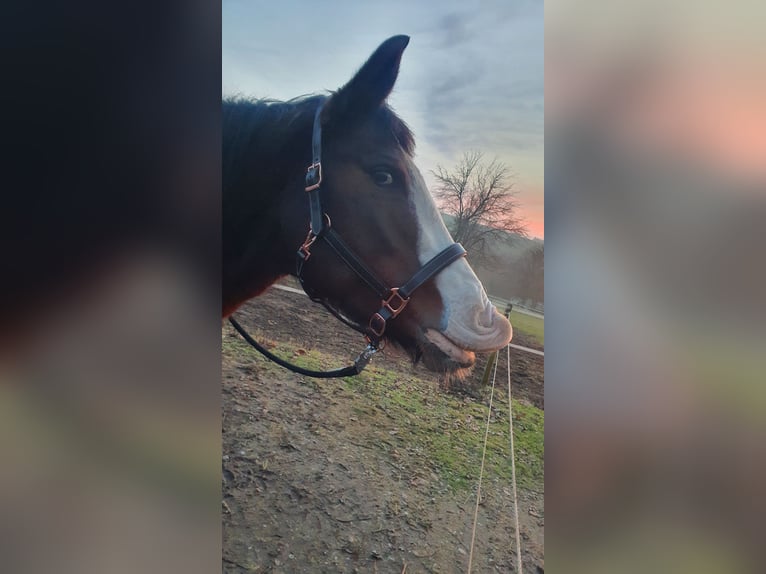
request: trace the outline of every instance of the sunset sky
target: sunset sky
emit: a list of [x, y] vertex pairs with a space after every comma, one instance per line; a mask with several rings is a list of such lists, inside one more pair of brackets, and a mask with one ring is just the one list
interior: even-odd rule
[[531, 237], [544, 237], [543, 100], [543, 3], [539, 1], [489, 1], [470, 6], [463, 2], [416, 2], [412, 0], [391, 0], [383, 4], [341, 0], [304, 2], [288, 1], [266, 3], [238, 0], [223, 0], [223, 94], [286, 99], [304, 94], [336, 89], [345, 83], [384, 39], [399, 33], [412, 37], [403, 57], [399, 78], [389, 103], [414, 131], [417, 140], [416, 161], [429, 185], [434, 181], [429, 171], [441, 165], [450, 169], [467, 150], [478, 150], [507, 164], [513, 173], [521, 209]]

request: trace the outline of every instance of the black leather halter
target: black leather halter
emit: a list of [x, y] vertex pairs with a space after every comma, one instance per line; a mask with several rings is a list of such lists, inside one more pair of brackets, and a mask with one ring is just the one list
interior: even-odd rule
[[[399, 287], [388, 287], [354, 252], [333, 228], [329, 216], [323, 212], [320, 194], [322, 179], [321, 146], [322, 133], [321, 124], [322, 102], [314, 115], [312, 142], [313, 161], [307, 170], [305, 190], [308, 194], [310, 209], [310, 227], [306, 239], [297, 252], [296, 275], [307, 293], [314, 301], [322, 303], [337, 317], [349, 326], [365, 335], [368, 345], [352, 366], [329, 372], [311, 371], [292, 365], [268, 352], [249, 337], [235, 320], [230, 317], [230, 321], [241, 335], [267, 357], [285, 367], [308, 376], [325, 378], [346, 376], [358, 374], [366, 366], [373, 354], [379, 350], [388, 321], [395, 319], [406, 307], [414, 291], [450, 264], [466, 255], [465, 249], [458, 243], [451, 244], [427, 262], [406, 282]], [[381, 300], [381, 307], [372, 314], [366, 326], [357, 324], [343, 316], [341, 312], [333, 308], [326, 299], [316, 297], [305, 283], [302, 270], [312, 256], [311, 249], [316, 240], [323, 240], [337, 255]]]

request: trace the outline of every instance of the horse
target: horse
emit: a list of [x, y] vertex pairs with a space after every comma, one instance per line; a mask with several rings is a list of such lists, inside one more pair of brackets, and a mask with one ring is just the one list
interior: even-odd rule
[[[222, 316], [227, 319], [239, 306], [259, 295], [282, 276], [298, 276], [305, 290], [316, 301], [321, 301], [342, 320], [373, 339], [392, 342], [434, 372], [460, 374], [475, 364], [475, 353], [496, 351], [511, 342], [512, 326], [494, 307], [458, 244], [454, 244], [414, 159], [414, 134], [386, 102], [399, 74], [401, 58], [410, 38], [399, 35], [385, 40], [346, 84], [334, 92], [301, 96], [287, 101], [228, 98], [223, 99]], [[417, 292], [404, 294], [404, 289], [419, 282]], [[390, 289], [379, 285], [405, 285]]]

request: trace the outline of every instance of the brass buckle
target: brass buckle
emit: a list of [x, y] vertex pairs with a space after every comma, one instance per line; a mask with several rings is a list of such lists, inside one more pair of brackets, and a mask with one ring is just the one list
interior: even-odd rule
[[[376, 312], [370, 319], [369, 324], [369, 329], [378, 337], [382, 337], [386, 327], [386, 321], [380, 314]], [[376, 323], [381, 326], [378, 328], [373, 324]]]
[[[310, 252], [310, 248], [319, 236], [314, 234], [310, 225], [309, 230], [305, 240], [298, 250], [304, 262], [308, 260], [311, 254]], [[333, 225], [330, 218], [325, 212], [324, 217], [327, 222], [327, 225], [325, 229], [329, 229]]]
[[[399, 288], [392, 288], [389, 297], [381, 303], [386, 308], [392, 313], [392, 318], [397, 317], [406, 306], [410, 298], [406, 298], [399, 294]], [[396, 306], [391, 305], [395, 298], [398, 299]]]
[[[322, 171], [321, 162], [317, 162], [310, 165], [307, 169], [306, 184], [305, 191], [308, 192], [314, 191], [320, 187], [322, 180]], [[308, 185], [308, 181], [310, 176], [312, 177], [317, 176], [318, 178], [315, 184]]]
[[311, 247], [318, 237], [309, 229], [306, 239], [299, 249], [299, 253], [300, 252], [304, 261], [308, 261], [311, 255], [310, 250]]

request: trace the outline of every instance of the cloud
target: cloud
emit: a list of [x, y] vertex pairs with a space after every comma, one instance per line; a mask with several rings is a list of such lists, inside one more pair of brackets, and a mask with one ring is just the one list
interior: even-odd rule
[[440, 45], [445, 48], [455, 47], [470, 41], [472, 37], [469, 28], [469, 22], [471, 19], [471, 14], [467, 12], [452, 12], [442, 16], [438, 20], [434, 30]]
[[[436, 19], [433, 24], [421, 30], [418, 40], [428, 48], [421, 53], [428, 61], [405, 89], [415, 102], [412, 107], [418, 119], [414, 124], [420, 147], [430, 147], [446, 158], [454, 158], [468, 148], [481, 149], [487, 153], [510, 157], [516, 152], [538, 150], [542, 157], [544, 84], [543, 75], [543, 34], [542, 7], [540, 2], [501, 2], [479, 11], [465, 12], [450, 10]], [[505, 161], [513, 163], [509, 157]]]

